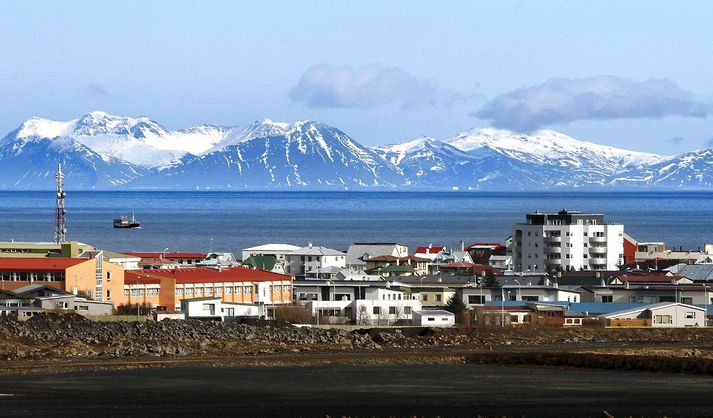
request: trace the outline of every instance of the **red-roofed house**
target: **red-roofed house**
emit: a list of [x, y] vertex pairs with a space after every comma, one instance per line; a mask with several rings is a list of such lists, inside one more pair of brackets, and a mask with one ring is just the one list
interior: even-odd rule
[[227, 269], [219, 270], [203, 268], [193, 268], [127, 271], [124, 286], [124, 295], [129, 304], [144, 303], [156, 306], [164, 306], [170, 311], [180, 309], [181, 300], [205, 297], [221, 297], [224, 302], [247, 303], [255, 303], [268, 305], [292, 303], [292, 276], [241, 267], [235, 267]]
[[430, 243], [427, 247], [423, 246], [417, 247], [413, 255], [414, 256], [419, 258], [431, 260], [431, 261], [435, 259], [440, 255], [445, 252], [446, 248], [443, 246], [432, 246]]
[[122, 303], [122, 288], [124, 280], [124, 269], [103, 259], [91, 258], [0, 258], [0, 290], [11, 290], [31, 284], [46, 285], [75, 294], [81, 294], [93, 300], [111, 302], [117, 305]]

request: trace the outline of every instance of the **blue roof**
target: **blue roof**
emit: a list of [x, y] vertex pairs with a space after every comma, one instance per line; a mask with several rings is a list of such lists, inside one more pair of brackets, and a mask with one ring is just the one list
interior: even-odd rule
[[[574, 303], [563, 301], [553, 301], [551, 302], [529, 302], [541, 305], [564, 306], [567, 308], [567, 312], [575, 314], [583, 314], [594, 315], [607, 314], [619, 311], [633, 309], [644, 306], [650, 305], [650, 303]], [[510, 307], [525, 307], [528, 302], [523, 301], [486, 301], [484, 305], [497, 307], [501, 306]], [[708, 313], [713, 315], [713, 305], [708, 305]]]

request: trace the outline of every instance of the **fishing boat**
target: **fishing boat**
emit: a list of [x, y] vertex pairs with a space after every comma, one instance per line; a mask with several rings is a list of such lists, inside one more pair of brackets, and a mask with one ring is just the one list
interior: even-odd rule
[[127, 216], [122, 216], [118, 218], [113, 220], [113, 228], [139, 228], [141, 224], [135, 218], [133, 214], [130, 220]]

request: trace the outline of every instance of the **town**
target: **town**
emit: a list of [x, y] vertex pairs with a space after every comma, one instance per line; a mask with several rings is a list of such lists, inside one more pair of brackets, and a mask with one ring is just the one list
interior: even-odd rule
[[310, 325], [405, 326], [451, 327], [455, 325], [510, 327], [542, 326], [569, 327], [707, 327], [711, 302], [708, 283], [713, 277], [713, 243], [696, 250], [669, 249], [664, 242], [640, 242], [624, 232], [624, 225], [605, 222], [604, 214], [589, 214], [568, 210], [551, 213], [526, 213], [524, 222], [514, 223], [509, 237], [501, 243], [476, 242], [454, 248], [428, 243], [413, 249], [398, 242], [356, 242], [343, 251], [309, 243], [303, 246], [275, 242], [243, 249], [238, 255], [228, 252], [144, 252], [122, 253], [67, 239], [61, 167], [58, 174], [56, 242], [0, 242], [0, 316], [24, 320], [44, 312], [71, 312], [96, 319], [106, 316], [118, 316], [229, 321], [242, 318], [285, 319], [290, 307], [309, 313], [298, 321]]

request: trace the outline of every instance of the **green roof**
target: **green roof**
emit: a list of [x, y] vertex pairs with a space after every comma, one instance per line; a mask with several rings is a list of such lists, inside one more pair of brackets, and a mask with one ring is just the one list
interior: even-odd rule
[[413, 268], [409, 266], [395, 265], [391, 265], [378, 269], [379, 272], [399, 273], [404, 272], [413, 272], [414, 270]]
[[242, 262], [243, 265], [262, 270], [271, 271], [274, 267], [277, 262], [276, 256], [263, 256], [253, 255], [248, 258]]

